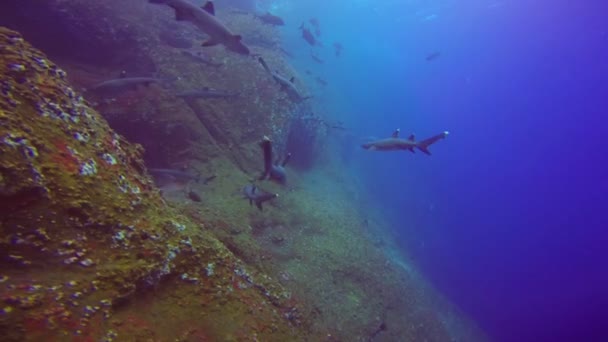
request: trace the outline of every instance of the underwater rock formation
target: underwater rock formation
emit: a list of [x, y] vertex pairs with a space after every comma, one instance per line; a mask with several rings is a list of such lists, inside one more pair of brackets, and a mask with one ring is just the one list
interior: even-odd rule
[[[148, 175], [141, 159], [142, 150], [111, 130], [106, 122], [68, 82], [66, 73], [39, 51], [31, 47], [17, 32], [0, 27], [0, 301], [0, 331], [3, 341], [45, 340], [98, 341], [172, 340], [195, 341], [220, 340], [245, 340], [254, 336], [260, 339], [302, 340], [304, 322], [290, 296], [279, 284], [246, 266], [205, 229], [204, 225], [180, 214], [166, 205]], [[226, 323], [238, 320], [238, 326]]]

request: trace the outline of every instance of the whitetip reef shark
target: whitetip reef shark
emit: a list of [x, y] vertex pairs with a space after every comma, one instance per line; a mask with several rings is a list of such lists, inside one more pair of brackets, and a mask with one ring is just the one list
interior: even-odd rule
[[175, 19], [178, 21], [189, 21], [206, 34], [209, 35], [209, 39], [201, 45], [205, 47], [222, 44], [229, 50], [239, 54], [249, 55], [249, 48], [242, 43], [242, 36], [234, 34], [219, 20], [215, 16], [214, 2], [208, 1], [201, 8], [186, 0], [149, 0], [150, 3], [167, 5], [175, 10]]
[[450, 133], [446, 131], [426, 139], [416, 142], [414, 133], [406, 139], [399, 138], [400, 129], [396, 129], [390, 138], [381, 139], [362, 144], [362, 148], [367, 150], [382, 151], [390, 151], [407, 150], [414, 153], [416, 148], [426, 154], [431, 155], [428, 147], [438, 141], [445, 138]]

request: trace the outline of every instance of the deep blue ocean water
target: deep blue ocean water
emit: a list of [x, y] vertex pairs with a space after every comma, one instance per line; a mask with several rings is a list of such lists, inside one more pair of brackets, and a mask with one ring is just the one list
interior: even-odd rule
[[[358, 173], [366, 183], [370, 204], [384, 207], [401, 245], [436, 288], [468, 314], [496, 341], [608, 341], [608, 142], [608, 4], [601, 1], [538, 1], [510, 0], [472, 1], [343, 1], [275, 2], [274, 10], [291, 22], [314, 16], [320, 20], [325, 47], [314, 50], [329, 62], [322, 65], [312, 63], [296, 28], [284, 30], [287, 47], [298, 54], [294, 62], [299, 69], [312, 69], [331, 82], [328, 90], [316, 94], [317, 101], [324, 101], [332, 116], [342, 120], [356, 133], [351, 138], [356, 150], [348, 157], [349, 172]], [[366, 136], [385, 137], [398, 127], [404, 135], [414, 131], [419, 139], [448, 130], [451, 135], [431, 147], [432, 156], [404, 152], [380, 153], [357, 149]], [[343, 56], [335, 59], [330, 46], [334, 40], [344, 44]], [[434, 51], [442, 54], [430, 62], [424, 58]]]

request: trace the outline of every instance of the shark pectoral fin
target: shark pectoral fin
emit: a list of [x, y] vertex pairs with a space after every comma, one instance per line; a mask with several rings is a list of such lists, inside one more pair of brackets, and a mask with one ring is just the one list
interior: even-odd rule
[[205, 47], [209, 47], [214, 46], [219, 44], [219, 41], [214, 40], [213, 38], [209, 38], [208, 40], [202, 43], [202, 46]]
[[419, 150], [428, 155], [431, 155], [431, 153], [428, 149], [427, 147], [429, 146], [424, 146], [420, 145], [418, 146], [417, 146]]
[[208, 13], [212, 15], [215, 15], [215, 12], [213, 3], [211, 1], [207, 1], [202, 7], [202, 9], [206, 11]]
[[415, 153], [415, 150], [411, 147], [408, 149], [411, 153]]

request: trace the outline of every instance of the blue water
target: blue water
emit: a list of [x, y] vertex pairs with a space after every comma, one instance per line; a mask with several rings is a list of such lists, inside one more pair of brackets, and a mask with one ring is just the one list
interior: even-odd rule
[[[448, 130], [451, 135], [431, 147], [433, 155], [355, 151], [350, 160], [352, 171], [364, 178], [372, 205], [383, 206], [391, 219], [400, 244], [435, 287], [468, 314], [496, 341], [608, 341], [608, 144], [605, 137], [608, 131], [608, 8], [602, 1], [559, 2], [519, 0], [407, 2], [403, 1], [342, 1], [327, 3], [276, 2], [275, 10], [291, 22], [314, 16], [321, 21], [326, 47], [317, 53], [333, 62], [318, 66], [310, 61], [296, 29], [285, 29], [287, 45], [299, 55], [294, 62], [300, 69], [310, 68], [331, 82], [330, 90], [316, 98], [326, 101], [334, 117], [344, 120], [357, 137], [389, 135], [396, 128], [423, 138]], [[338, 39], [345, 47], [342, 58], [332, 60], [331, 43]], [[442, 55], [428, 63], [424, 56], [438, 50]]]

